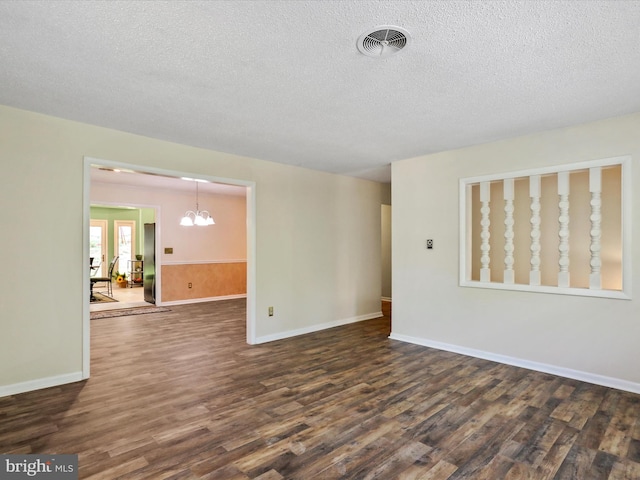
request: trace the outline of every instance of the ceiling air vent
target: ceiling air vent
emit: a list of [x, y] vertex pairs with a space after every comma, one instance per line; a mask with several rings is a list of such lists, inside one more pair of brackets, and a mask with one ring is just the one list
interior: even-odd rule
[[358, 50], [365, 55], [373, 57], [379, 57], [384, 58], [396, 54], [406, 47], [411, 41], [410, 33], [402, 28], [396, 26], [384, 25], [375, 28], [362, 34], [359, 38], [357, 44]]

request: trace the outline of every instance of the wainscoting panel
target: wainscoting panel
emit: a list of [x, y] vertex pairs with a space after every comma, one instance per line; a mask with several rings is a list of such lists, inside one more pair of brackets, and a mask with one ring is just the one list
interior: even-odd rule
[[205, 263], [171, 264], [162, 265], [162, 300], [167, 302], [203, 298], [246, 294], [246, 261], [235, 261], [226, 263]]

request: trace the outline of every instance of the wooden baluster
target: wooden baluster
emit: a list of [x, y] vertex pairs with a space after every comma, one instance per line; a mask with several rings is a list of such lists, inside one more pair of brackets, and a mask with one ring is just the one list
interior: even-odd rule
[[559, 204], [559, 262], [558, 287], [570, 287], [569, 259], [569, 224], [570, 220], [569, 211], [569, 193], [570, 189], [569, 182], [569, 172], [564, 171], [557, 174], [558, 186]]
[[490, 282], [490, 245], [489, 243], [490, 233], [489, 229], [490, 225], [489, 213], [490, 215], [490, 208], [489, 204], [490, 200], [490, 182], [480, 182], [480, 189], [481, 213], [481, 257], [480, 282]]
[[505, 255], [504, 262], [505, 266], [503, 283], [508, 284], [513, 284], [515, 280], [513, 267], [514, 263], [514, 245], [513, 241], [514, 237], [514, 178], [503, 179], [503, 188], [505, 204], [504, 210], [505, 212], [505, 218], [504, 222], [505, 226], [505, 231], [504, 235], [505, 239], [505, 243], [504, 247]]
[[591, 253], [590, 265], [591, 269], [590, 274], [590, 289], [601, 289], [601, 259], [600, 255], [601, 251], [601, 220], [602, 222], [601, 207], [602, 203], [601, 196], [602, 187], [601, 186], [601, 167], [589, 168], [589, 186], [591, 194], [591, 198], [590, 202], [591, 208], [591, 213], [590, 217], [591, 225], [590, 235], [591, 239], [590, 249]]
[[541, 244], [540, 242], [541, 234], [540, 226], [541, 222], [540, 212], [541, 208], [540, 202], [541, 192], [541, 179], [540, 175], [529, 176], [529, 195], [531, 199], [530, 207], [531, 213], [530, 221], [531, 225], [531, 243], [530, 247], [531, 255], [530, 265], [531, 265], [529, 280], [530, 285], [541, 285], [541, 274], [540, 270], [541, 258], [540, 260]]

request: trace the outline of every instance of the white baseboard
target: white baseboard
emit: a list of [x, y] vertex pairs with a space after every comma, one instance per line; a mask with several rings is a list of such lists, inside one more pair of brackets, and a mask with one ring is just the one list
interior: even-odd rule
[[310, 326], [299, 329], [282, 332], [277, 333], [256, 338], [255, 344], [265, 343], [315, 332], [344, 325], [377, 318], [383, 316], [381, 311], [349, 318], [324, 323]]
[[392, 298], [390, 297], [381, 297], [381, 300], [384, 302], [392, 302]]
[[430, 340], [422, 338], [398, 334], [392, 332], [389, 337], [391, 339], [424, 346], [436, 349], [487, 360], [563, 377], [634, 393], [640, 394], [640, 384], [617, 378], [546, 364], [522, 359], [464, 347]]
[[0, 386], [0, 397], [18, 394], [37, 390], [76, 382], [83, 380], [83, 375], [81, 371], [72, 373], [50, 377], [43, 378], [14, 384]]
[[164, 302], [159, 303], [158, 306], [166, 306], [181, 305], [206, 302], [226, 300], [235, 299], [245, 298], [248, 296], [245, 294], [240, 294], [236, 295], [232, 295], [212, 297], [200, 298], [180, 300]]

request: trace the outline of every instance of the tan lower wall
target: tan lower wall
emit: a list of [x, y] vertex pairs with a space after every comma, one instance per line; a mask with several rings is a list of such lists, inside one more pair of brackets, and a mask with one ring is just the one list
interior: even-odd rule
[[[246, 294], [246, 262], [233, 262], [231, 263], [210, 263], [194, 264], [162, 265], [162, 301], [174, 301], [234, 295]], [[187, 287], [190, 282], [193, 288]]]

